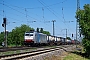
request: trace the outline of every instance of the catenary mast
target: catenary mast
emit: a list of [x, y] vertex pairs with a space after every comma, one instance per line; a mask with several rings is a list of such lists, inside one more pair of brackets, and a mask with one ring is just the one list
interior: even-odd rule
[[[80, 40], [80, 33], [79, 22], [78, 22], [79, 20], [79, 16], [77, 16], [76, 23], [76, 40]], [[77, 0], [77, 13], [80, 9], [80, 0]]]

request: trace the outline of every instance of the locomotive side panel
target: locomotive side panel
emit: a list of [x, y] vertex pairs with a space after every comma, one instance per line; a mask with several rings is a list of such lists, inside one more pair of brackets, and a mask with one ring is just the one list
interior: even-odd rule
[[47, 43], [47, 35], [45, 34], [39, 33], [40, 37], [39, 39], [39, 43]]

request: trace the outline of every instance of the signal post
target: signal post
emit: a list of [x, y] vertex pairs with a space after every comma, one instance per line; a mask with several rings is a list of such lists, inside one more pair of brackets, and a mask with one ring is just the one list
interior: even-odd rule
[[6, 26], [6, 18], [3, 18], [3, 24], [2, 25], [5, 29], [4, 41], [4, 47], [7, 47], [7, 37]]

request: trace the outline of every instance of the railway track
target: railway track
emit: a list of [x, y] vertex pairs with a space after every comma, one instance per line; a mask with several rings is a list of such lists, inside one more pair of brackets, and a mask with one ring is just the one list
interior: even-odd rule
[[[24, 46], [20, 46], [18, 47], [4, 47], [0, 48], [0, 52], [13, 51], [19, 50], [23, 50], [35, 48], [42, 48], [47, 46], [34, 47], [28, 47]], [[62, 45], [60, 46], [67, 47], [68, 47], [68, 45]], [[69, 44], [69, 46], [70, 46], [70, 45]]]
[[59, 46], [55, 47], [43, 48], [39, 48], [36, 50], [32, 50], [34, 51], [20, 53], [16, 54], [6, 55], [0, 56], [0, 60], [17, 60], [21, 59], [22, 60], [22, 59], [26, 60], [28, 56], [29, 57], [30, 57], [43, 54], [55, 51], [60, 51], [61, 49], [65, 51], [69, 51], [68, 50], [67, 48], [72, 46], [68, 45], [65, 45], [67, 46]]
[[30, 49], [32, 47], [25, 47], [21, 46], [23, 47], [17, 47], [5, 48], [0, 48], [0, 52], [12, 51], [19, 50]]
[[28, 47], [24, 46], [20, 46], [18, 47], [6, 47], [0, 48], [0, 52], [12, 51], [21, 50], [31, 49], [36, 48], [41, 48], [45, 46], [35, 47]]
[[35, 51], [27, 52], [23, 53], [15, 54], [10, 55], [0, 56], [0, 60], [17, 60], [15, 59], [19, 60], [17, 59], [22, 59], [33, 56], [42, 54], [54, 51], [59, 50], [64, 48], [58, 47], [54, 48], [51, 48], [39, 49]]

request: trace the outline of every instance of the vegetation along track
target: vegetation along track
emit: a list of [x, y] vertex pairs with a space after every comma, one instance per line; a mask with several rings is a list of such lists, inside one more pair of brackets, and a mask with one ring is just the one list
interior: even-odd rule
[[24, 46], [19, 46], [17, 47], [4, 47], [0, 48], [0, 52], [12, 51], [21, 50], [31, 49], [36, 48], [41, 48], [46, 46], [33, 47], [32, 47], [28, 46], [30, 47]]
[[[23, 50], [35, 48], [43, 48], [47, 46], [45, 46], [33, 47], [28, 46], [30, 47], [24, 46], [20, 46], [16, 47], [2, 47], [0, 48], [0, 52], [13, 51], [19, 50]], [[67, 46], [64, 45], [60, 45], [65, 47]], [[47, 47], [49, 47], [48, 45]]]
[[33, 48], [31, 47], [20, 46], [18, 47], [6, 47], [0, 48], [0, 52], [12, 51], [19, 50], [23, 50]]
[[60, 47], [57, 47], [53, 48], [47, 48], [39, 49], [35, 51], [27, 52], [23, 53], [15, 54], [10, 55], [0, 56], [0, 60], [11, 60], [16, 59], [14, 60], [19, 59], [21, 59], [33, 56], [46, 53], [58, 50], [63, 49], [64, 51], [64, 48]]

